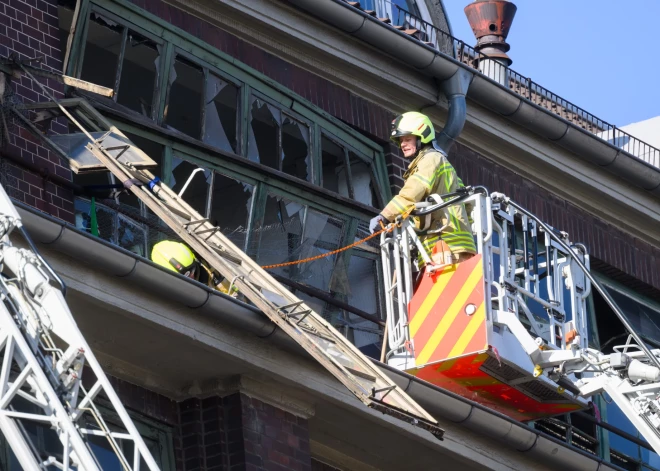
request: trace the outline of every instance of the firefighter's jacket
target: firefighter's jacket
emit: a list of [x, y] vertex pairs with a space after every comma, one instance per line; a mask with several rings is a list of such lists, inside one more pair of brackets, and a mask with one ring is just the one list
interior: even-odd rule
[[[413, 208], [415, 203], [423, 201], [431, 194], [446, 194], [454, 192], [464, 186], [453, 167], [449, 162], [444, 154], [438, 151], [431, 146], [427, 146], [420, 151], [417, 157], [413, 160], [404, 176], [405, 184], [398, 194], [389, 202], [381, 213], [388, 221], [393, 222], [397, 216], [408, 213]], [[476, 248], [470, 225], [467, 211], [464, 205], [455, 205], [431, 214], [431, 222], [426, 232], [420, 233], [420, 239], [428, 255], [440, 238], [448, 245], [453, 254], [466, 252], [471, 253], [476, 253]], [[416, 226], [420, 229], [420, 220], [414, 217]]]

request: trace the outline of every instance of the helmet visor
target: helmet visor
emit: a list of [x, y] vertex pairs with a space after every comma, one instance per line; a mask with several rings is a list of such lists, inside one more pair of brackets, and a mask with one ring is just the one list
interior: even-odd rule
[[199, 266], [199, 262], [195, 260], [193, 263], [187, 266], [184, 266], [172, 257], [169, 261], [171, 265], [175, 268], [177, 272], [185, 276], [195, 280], [198, 278]]

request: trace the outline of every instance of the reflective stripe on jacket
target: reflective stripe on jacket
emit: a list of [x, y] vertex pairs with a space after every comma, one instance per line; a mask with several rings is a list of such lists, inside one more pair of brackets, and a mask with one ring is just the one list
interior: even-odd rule
[[[381, 213], [390, 223], [398, 216], [410, 211], [416, 202], [424, 201], [430, 194], [448, 194], [456, 191], [464, 186], [453, 167], [449, 162], [445, 155], [430, 146], [422, 149], [417, 157], [413, 160], [404, 176], [405, 184], [398, 194], [388, 203]], [[476, 253], [476, 248], [465, 205], [456, 205], [432, 214], [431, 218], [430, 231], [441, 229], [440, 234], [427, 234], [419, 237], [429, 255], [433, 247], [440, 238], [445, 241], [453, 253], [460, 253], [465, 252]], [[420, 221], [415, 217], [418, 229]]]

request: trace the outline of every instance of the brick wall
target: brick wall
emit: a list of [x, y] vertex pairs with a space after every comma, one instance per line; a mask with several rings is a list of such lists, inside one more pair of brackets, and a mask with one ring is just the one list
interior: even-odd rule
[[343, 88], [291, 64], [228, 33], [202, 20], [160, 0], [130, 0], [135, 4], [213, 46], [288, 88], [346, 123], [383, 142], [387, 142], [390, 123], [394, 116], [383, 108], [358, 96]]
[[[49, 176], [56, 175], [71, 180], [71, 172], [66, 164], [46, 148], [14, 119], [5, 113], [5, 117], [10, 123], [10, 142], [2, 142], [1, 155], [13, 157], [41, 169], [41, 172], [31, 172], [7, 159], [2, 161], [3, 177], [2, 182], [12, 197], [66, 221], [73, 221], [73, 196], [70, 191], [56, 185], [49, 181]], [[61, 73], [62, 63], [62, 54], [58, 29], [57, 0], [5, 0], [0, 5], [0, 57], [7, 57], [13, 53], [21, 59], [27, 59], [41, 56], [44, 60], [41, 66]], [[44, 94], [29, 78], [11, 79], [11, 89], [7, 91], [3, 97], [5, 101], [22, 102], [46, 101]], [[61, 98], [63, 89], [61, 84], [50, 80], [43, 82], [51, 93]], [[50, 125], [52, 131], [57, 133], [66, 132], [66, 126], [54, 120]]]
[[[457, 145], [452, 152], [450, 159], [456, 166], [459, 174], [466, 184], [477, 184], [486, 186], [492, 191], [503, 191], [552, 224], [570, 233], [574, 240], [586, 242], [595, 258], [595, 266], [616, 276], [627, 284], [634, 283], [633, 277], [642, 281], [637, 286], [649, 295], [657, 296], [655, 289], [660, 289], [660, 250], [633, 238], [570, 204], [555, 197], [531, 182], [480, 156], [463, 146]], [[389, 143], [388, 134], [389, 126], [393, 116], [388, 111], [374, 103], [369, 102], [322, 78], [284, 61], [215, 27], [160, 0], [133, 0], [135, 4], [183, 29], [292, 90], [329, 113], [384, 144], [386, 162], [393, 191], [397, 191], [402, 185], [402, 176], [407, 166], [398, 149]]]
[[[458, 172], [467, 184], [481, 184], [494, 191], [504, 191], [549, 222], [570, 233], [573, 239], [585, 242], [592, 252], [597, 267], [654, 296], [660, 288], [660, 250], [630, 236], [542, 190], [532, 183], [457, 144], [450, 159], [456, 164]], [[398, 150], [389, 143], [387, 135], [392, 116], [387, 110], [321, 78], [280, 59], [160, 0], [133, 0], [137, 5], [194, 35], [294, 91], [331, 114], [382, 143], [385, 147], [390, 181], [395, 191], [400, 188], [406, 165]], [[70, 179], [70, 171], [59, 163], [58, 158], [41, 146], [22, 128], [16, 126], [11, 143], [2, 150], [44, 169], [44, 174], [33, 173], [12, 164], [4, 174], [13, 197], [70, 222], [73, 218], [72, 197], [70, 191], [57, 186], [44, 177], [54, 174]], [[0, 55], [6, 56], [13, 51], [25, 59], [39, 52], [45, 54], [47, 65], [59, 70], [62, 55], [57, 31], [56, 0], [8, 0], [0, 6]], [[13, 82], [12, 89], [18, 98], [24, 101], [43, 99], [30, 81], [24, 78]], [[53, 91], [61, 95], [61, 86], [48, 82]], [[60, 125], [55, 122], [51, 125], [56, 128]]]
[[180, 471], [201, 471], [242, 470], [257, 471], [268, 470], [279, 471], [290, 470], [307, 471], [311, 469], [308, 421], [241, 393], [236, 393], [223, 398], [191, 399], [179, 403], [179, 432], [175, 442], [176, 469]]

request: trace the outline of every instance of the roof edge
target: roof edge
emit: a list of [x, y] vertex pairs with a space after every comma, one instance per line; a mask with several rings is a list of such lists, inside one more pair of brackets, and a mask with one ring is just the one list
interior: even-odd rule
[[[14, 202], [26, 228], [32, 239], [78, 260], [92, 261], [103, 270], [113, 275], [127, 279], [139, 286], [170, 297], [180, 303], [214, 317], [222, 317], [223, 322], [270, 340], [292, 352], [303, 355], [308, 355], [301, 347], [257, 309], [181, 275], [168, 271], [144, 258], [77, 229], [62, 221], [19, 202]], [[389, 366], [373, 360], [379, 368], [431, 413], [498, 441], [521, 453], [531, 453], [536, 457], [561, 466], [566, 470], [585, 471], [624, 471], [618, 467], [534, 429], [467, 399], [437, 387]]]

